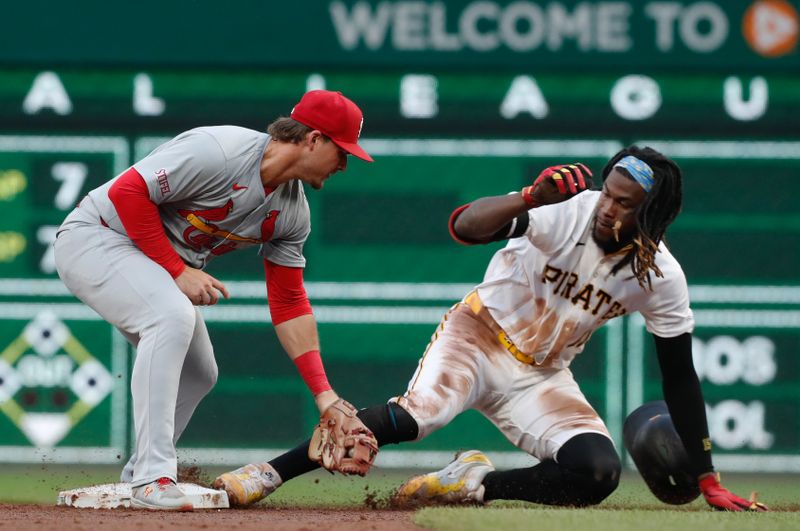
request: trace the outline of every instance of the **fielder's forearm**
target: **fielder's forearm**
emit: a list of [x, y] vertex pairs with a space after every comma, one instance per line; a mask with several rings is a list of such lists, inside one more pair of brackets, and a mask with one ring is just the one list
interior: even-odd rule
[[316, 322], [312, 314], [307, 314], [284, 322], [275, 326], [277, 336], [288, 355], [294, 362], [300, 375], [314, 396], [315, 402], [320, 412], [324, 410], [339, 398], [332, 388], [328, 381], [319, 351], [319, 343]]
[[320, 348], [316, 321], [313, 314], [307, 314], [282, 322], [274, 327], [279, 340], [289, 357], [293, 360], [306, 353]]

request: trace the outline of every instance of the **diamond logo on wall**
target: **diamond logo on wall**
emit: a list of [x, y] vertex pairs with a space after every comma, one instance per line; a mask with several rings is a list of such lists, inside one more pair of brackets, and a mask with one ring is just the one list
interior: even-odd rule
[[113, 388], [113, 379], [107, 368], [94, 357], [71, 333], [68, 327], [52, 312], [47, 311], [39, 314], [27, 325], [20, 335], [0, 353], [0, 409], [25, 435], [37, 447], [52, 447], [59, 443], [87, 414], [107, 397]]

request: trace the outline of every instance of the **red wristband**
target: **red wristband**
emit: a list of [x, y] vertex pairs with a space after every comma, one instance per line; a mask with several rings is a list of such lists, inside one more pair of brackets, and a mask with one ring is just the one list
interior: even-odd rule
[[319, 351], [317, 350], [311, 350], [297, 357], [294, 361], [301, 376], [314, 396], [316, 396], [321, 393], [332, 389], [327, 379]]

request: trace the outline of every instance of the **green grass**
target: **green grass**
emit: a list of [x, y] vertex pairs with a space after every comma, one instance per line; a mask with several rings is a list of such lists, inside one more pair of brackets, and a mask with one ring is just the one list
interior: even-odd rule
[[726, 513], [711, 511], [701, 498], [684, 506], [672, 506], [661, 503], [652, 495], [637, 474], [628, 472], [624, 474], [619, 488], [598, 507], [580, 509], [554, 508], [520, 502], [493, 502], [485, 507], [451, 508], [430, 508], [420, 510], [415, 516], [415, 523], [424, 527], [446, 531], [455, 530], [463, 531], [493, 529], [511, 530], [532, 529], [539, 531], [587, 530], [596, 531], [651, 531], [672, 530], [732, 531], [736, 530], [785, 531], [800, 529], [800, 477], [796, 475], [755, 475], [723, 474], [723, 484], [737, 494], [747, 498], [752, 490], [758, 491], [760, 500], [768, 504], [773, 512], [760, 514]]
[[[521, 502], [493, 502], [485, 507], [443, 508], [421, 509], [414, 517], [415, 523], [424, 527], [443, 530], [532, 529], [538, 531], [559, 530], [622, 531], [647, 529], [656, 531], [670, 529], [717, 531], [756, 529], [763, 531], [779, 531], [800, 529], [800, 475], [747, 475], [723, 474], [723, 485], [746, 498], [753, 489], [759, 491], [759, 499], [770, 505], [774, 512], [763, 514], [727, 514], [710, 511], [701, 499], [684, 506], [669, 506], [656, 501], [636, 473], [626, 472], [618, 490], [597, 508], [577, 509], [547, 507]], [[263, 503], [264, 507], [343, 507], [384, 506], [392, 490], [414, 472], [402, 471], [388, 471], [377, 469], [366, 478], [334, 476], [320, 470], [287, 483]], [[118, 467], [90, 467], [55, 465], [3, 465], [0, 469], [0, 503], [31, 503], [54, 504], [59, 490], [116, 481], [119, 471]], [[208, 484], [223, 468], [207, 468], [199, 473], [199, 482]]]
[[534, 507], [528, 508], [453, 508], [423, 509], [415, 515], [415, 524], [444, 531], [453, 530], [466, 531], [487, 529], [553, 531], [574, 530], [609, 531], [673, 531], [677, 529], [711, 531], [736, 530], [783, 531], [796, 530], [800, 524], [800, 516], [796, 513], [781, 512], [758, 514], [740, 514], [705, 511], [678, 511], [633, 509], [629, 510], [591, 509], [563, 509]]

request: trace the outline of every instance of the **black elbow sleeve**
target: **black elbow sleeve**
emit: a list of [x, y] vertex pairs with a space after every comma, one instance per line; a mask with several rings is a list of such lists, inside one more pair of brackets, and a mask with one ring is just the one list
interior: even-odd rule
[[530, 219], [527, 212], [522, 214], [521, 214], [509, 222], [490, 237], [489, 241], [500, 241], [508, 239], [520, 237], [525, 233], [529, 225]]

